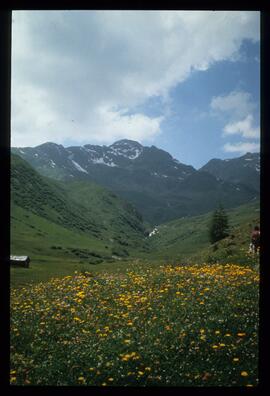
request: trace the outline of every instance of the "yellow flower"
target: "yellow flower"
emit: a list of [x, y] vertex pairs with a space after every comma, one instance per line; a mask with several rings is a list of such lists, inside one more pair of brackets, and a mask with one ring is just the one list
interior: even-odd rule
[[241, 374], [241, 376], [245, 377], [249, 375], [248, 374], [246, 371], [242, 371]]
[[236, 334], [240, 337], [243, 337], [247, 334], [245, 333], [238, 333]]
[[235, 357], [234, 359], [233, 357], [233, 361], [235, 361], [235, 362], [240, 360], [238, 359], [240, 358]]

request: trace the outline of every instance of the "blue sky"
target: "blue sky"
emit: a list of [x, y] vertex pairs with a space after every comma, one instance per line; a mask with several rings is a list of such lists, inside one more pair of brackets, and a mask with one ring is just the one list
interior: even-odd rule
[[50, 141], [65, 145], [102, 144], [108, 145], [125, 138], [135, 140], [145, 145], [154, 145], [167, 151], [180, 161], [199, 168], [212, 158], [229, 158], [238, 157], [248, 151], [259, 152], [260, 116], [260, 12], [240, 11], [197, 11], [17, 11], [13, 13], [12, 58], [12, 105], [11, 130], [12, 146], [34, 146]]
[[[242, 155], [243, 152], [226, 152], [223, 147], [227, 142], [236, 143], [239, 141], [239, 135], [229, 136], [223, 136], [222, 131], [229, 115], [217, 114], [212, 114], [211, 107], [211, 101], [213, 97], [229, 95], [232, 91], [239, 92], [245, 92], [251, 95], [251, 100], [256, 106], [252, 114], [254, 118], [254, 124], [259, 126], [260, 116], [260, 63], [258, 63], [260, 47], [258, 43], [245, 42], [241, 47], [242, 60], [236, 61], [223, 61], [217, 63], [206, 71], [196, 71], [184, 82], [173, 89], [172, 96], [172, 110], [173, 114], [165, 125], [166, 133], [157, 137], [155, 144], [163, 148], [186, 164], [191, 164], [197, 168], [201, 167], [211, 158], [219, 158], [224, 159]], [[253, 140], [258, 143], [259, 139]], [[245, 138], [243, 142], [248, 142]]]

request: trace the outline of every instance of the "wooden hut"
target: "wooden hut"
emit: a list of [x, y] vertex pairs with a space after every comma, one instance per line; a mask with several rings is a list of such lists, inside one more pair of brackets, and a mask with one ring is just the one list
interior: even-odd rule
[[10, 256], [10, 264], [15, 266], [26, 267], [24, 268], [29, 268], [30, 258], [29, 256]]

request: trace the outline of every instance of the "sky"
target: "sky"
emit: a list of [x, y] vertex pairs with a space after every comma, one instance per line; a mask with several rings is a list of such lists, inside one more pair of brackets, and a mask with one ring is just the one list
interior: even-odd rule
[[137, 141], [146, 146], [153, 145], [167, 151], [180, 162], [199, 168], [213, 158], [224, 159], [238, 157], [248, 152], [258, 152], [260, 148], [260, 12], [251, 11], [74, 11], [13, 11], [12, 16], [11, 122], [11, 145], [15, 147], [33, 147], [49, 141], [68, 146], [90, 144], [109, 145], [120, 139], [129, 139]]

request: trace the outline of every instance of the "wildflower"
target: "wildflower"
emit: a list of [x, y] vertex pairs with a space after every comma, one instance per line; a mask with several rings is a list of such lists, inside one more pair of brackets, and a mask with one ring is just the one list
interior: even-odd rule
[[234, 357], [236, 358], [232, 358], [234, 359], [232, 360], [236, 362], [240, 360], [239, 359], [238, 357]]
[[241, 374], [241, 376], [245, 377], [249, 375], [248, 374], [246, 371], [242, 371]]

